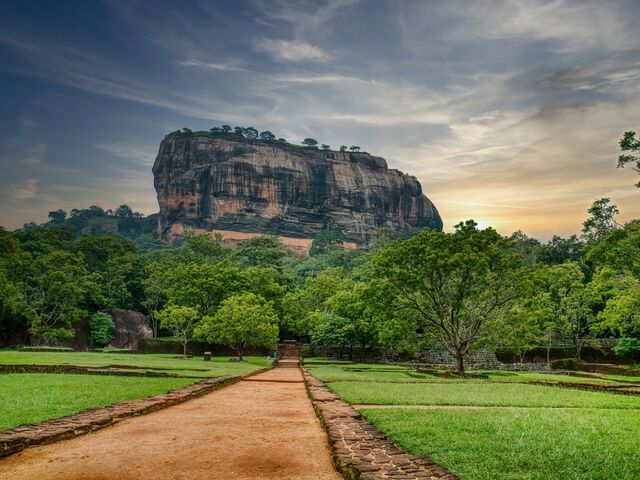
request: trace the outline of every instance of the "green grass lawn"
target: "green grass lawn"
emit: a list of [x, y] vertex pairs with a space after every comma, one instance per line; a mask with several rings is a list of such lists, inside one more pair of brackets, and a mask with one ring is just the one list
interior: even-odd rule
[[404, 409], [376, 410], [363, 410], [364, 415], [375, 424], [400, 446], [415, 454], [426, 454], [466, 480], [632, 480], [640, 478], [640, 410], [565, 409], [560, 410], [542, 409], [508, 410], [501, 409], [432, 411]]
[[117, 365], [126, 370], [128, 366], [168, 373], [202, 377], [244, 374], [267, 366], [271, 363], [270, 359], [258, 357], [245, 357], [244, 362], [230, 362], [228, 357], [213, 357], [211, 362], [204, 362], [201, 356], [185, 359], [173, 354], [125, 354], [85, 352], [22, 352], [14, 350], [0, 350], [0, 364], [4, 365], [11, 364], [69, 365], [100, 368], [109, 365]]
[[[628, 480], [640, 478], [640, 397], [530, 384], [526, 382], [578, 382], [615, 385], [621, 379], [611, 375], [600, 379], [550, 373], [486, 371], [488, 379], [448, 379], [430, 375], [420, 375], [401, 366], [326, 363], [307, 367], [311, 374], [326, 382], [330, 389], [352, 404], [405, 405], [401, 408], [373, 409], [362, 408], [361, 412], [400, 446], [415, 454], [426, 454], [466, 480], [593, 480], [597, 479]], [[416, 405], [437, 406], [455, 405], [482, 407], [477, 409], [425, 410], [411, 407]]]
[[441, 405], [539, 407], [606, 408], [640, 409], [640, 397], [619, 395], [609, 393], [595, 392], [556, 387], [508, 383], [414, 383], [400, 384], [353, 382], [337, 382], [328, 384], [331, 389], [348, 403], [357, 404], [406, 405]]
[[[450, 379], [427, 374], [418, 373], [414, 370], [402, 366], [371, 364], [333, 364], [328, 363], [305, 365], [309, 372], [319, 379], [326, 382], [375, 382], [406, 383], [420, 383], [424, 382], [455, 383], [460, 382], [460, 379]], [[610, 376], [602, 376], [605, 378], [590, 378], [568, 375], [549, 373], [492, 371], [471, 372], [472, 373], [488, 374], [488, 379], [471, 379], [462, 380], [465, 384], [472, 383], [486, 383], [490, 382], [513, 383], [524, 383], [534, 381], [557, 382], [604, 383], [617, 383], [618, 377]], [[634, 382], [634, 377], [626, 377], [627, 382]], [[635, 381], [640, 384], [640, 378]]]
[[37, 423], [52, 418], [68, 415], [90, 407], [102, 407], [120, 401], [129, 400], [166, 392], [192, 383], [195, 380], [183, 378], [151, 378], [112, 376], [57, 374], [0, 374], [0, 430], [12, 428], [22, 424]]

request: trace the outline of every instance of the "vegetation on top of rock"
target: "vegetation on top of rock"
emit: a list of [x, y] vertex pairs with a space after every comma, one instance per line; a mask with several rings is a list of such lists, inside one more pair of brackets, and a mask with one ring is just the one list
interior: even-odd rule
[[[291, 144], [285, 138], [278, 137], [269, 130], [259, 131], [253, 127], [243, 127], [237, 126], [233, 127], [226, 125], [213, 127], [208, 131], [193, 131], [187, 127], [168, 133], [165, 138], [171, 136], [203, 136], [217, 138], [221, 138], [236, 141], [257, 141], [295, 148], [304, 149], [318, 149], [319, 142], [312, 138], [306, 138], [302, 140], [301, 145]], [[347, 152], [369, 154], [366, 152], [360, 152], [360, 147], [355, 145], [350, 147], [342, 145], [339, 150], [341, 152]], [[320, 144], [320, 150], [329, 152], [332, 151], [330, 145], [326, 144]]]

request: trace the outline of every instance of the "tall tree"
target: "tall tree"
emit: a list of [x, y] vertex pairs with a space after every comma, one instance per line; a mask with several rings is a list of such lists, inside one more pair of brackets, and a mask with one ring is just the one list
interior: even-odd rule
[[35, 344], [39, 344], [55, 339], [63, 339], [72, 337], [74, 332], [72, 326], [75, 321], [87, 314], [87, 305], [92, 296], [96, 295], [97, 288], [94, 277], [88, 273], [80, 257], [66, 252], [57, 251], [36, 258], [30, 268], [24, 284], [24, 312], [29, 322], [29, 331]]
[[468, 221], [457, 225], [454, 234], [427, 230], [407, 240], [396, 240], [374, 255], [374, 263], [378, 275], [387, 281], [399, 307], [414, 311], [424, 331], [455, 357], [458, 373], [464, 376], [464, 357], [479, 338], [484, 324], [498, 315], [502, 309], [519, 296], [519, 279], [522, 274], [522, 259], [513, 246], [513, 242], [501, 236], [493, 229], [478, 230], [476, 222]]
[[185, 306], [169, 305], [157, 314], [157, 316], [162, 327], [170, 331], [174, 336], [183, 345], [183, 358], [186, 358], [187, 354], [188, 343], [193, 339], [195, 329], [199, 319], [199, 315], [197, 310], [193, 308]]
[[619, 212], [618, 207], [608, 198], [602, 198], [593, 202], [592, 206], [588, 210], [590, 216], [583, 224], [583, 238], [589, 243], [593, 243], [603, 239], [607, 235], [620, 226], [616, 221], [615, 217]]
[[248, 292], [231, 296], [222, 302], [214, 316], [206, 316], [196, 330], [197, 336], [210, 342], [222, 344], [234, 348], [239, 360], [243, 360], [244, 353], [247, 346], [271, 348], [276, 344], [278, 339], [278, 318], [274, 310], [272, 302], [267, 301], [261, 296]]

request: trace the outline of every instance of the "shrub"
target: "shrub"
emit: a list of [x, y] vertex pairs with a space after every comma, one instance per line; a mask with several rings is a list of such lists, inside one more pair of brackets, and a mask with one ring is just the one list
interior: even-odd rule
[[640, 339], [634, 338], [621, 338], [618, 342], [613, 349], [613, 351], [617, 356], [635, 359], [640, 359]]
[[89, 328], [90, 332], [89, 337], [89, 342], [92, 347], [97, 348], [106, 346], [114, 337], [115, 326], [111, 315], [104, 312], [96, 312], [91, 317], [89, 323]]

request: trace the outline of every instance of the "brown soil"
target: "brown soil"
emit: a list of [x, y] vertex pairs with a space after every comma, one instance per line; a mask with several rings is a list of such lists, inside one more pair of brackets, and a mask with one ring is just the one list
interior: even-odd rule
[[303, 384], [301, 372], [294, 368], [280, 368], [252, 377], [263, 381], [244, 381], [176, 406], [140, 417], [125, 420], [114, 426], [81, 437], [51, 445], [31, 448], [0, 461], [0, 478], [74, 480], [185, 479], [257, 479], [338, 480], [342, 478], [333, 468], [325, 436], [314, 413]]

